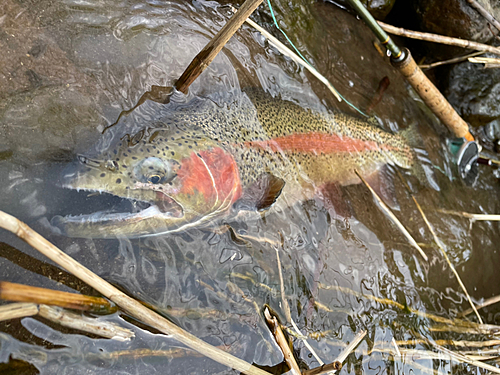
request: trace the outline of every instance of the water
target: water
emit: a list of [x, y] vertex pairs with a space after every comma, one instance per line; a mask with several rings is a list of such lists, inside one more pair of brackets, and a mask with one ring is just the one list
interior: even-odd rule
[[[133, 133], [154, 121], [157, 103], [145, 103], [102, 137], [101, 131], [116, 121], [121, 111], [130, 109], [152, 85], [171, 86], [198, 52], [231, 15], [228, 8], [216, 2], [62, 1], [23, 1], [1, 0], [3, 37], [2, 72], [0, 115], [0, 208], [20, 218], [81, 263], [135, 297], [153, 305], [181, 327], [251, 363], [276, 367], [282, 357], [262, 319], [261, 310], [266, 303], [284, 319], [276, 252], [280, 254], [285, 290], [292, 317], [324, 362], [332, 362], [361, 329], [368, 334], [340, 373], [427, 373], [423, 367], [442, 373], [480, 373], [476, 368], [450, 363], [446, 356], [439, 360], [392, 357], [392, 338], [401, 341], [419, 338], [485, 340], [492, 336], [432, 331], [437, 323], [379, 300], [385, 298], [413, 309], [449, 318], [470, 307], [398, 176], [393, 179], [400, 210], [395, 212], [418, 242], [424, 243], [430, 261], [425, 262], [380, 210], [362, 184], [342, 189], [355, 214], [351, 219], [332, 218], [318, 201], [298, 203], [263, 221], [232, 222], [233, 231], [195, 229], [176, 235], [134, 240], [86, 240], [61, 237], [48, 230], [47, 222], [55, 215], [88, 209], [91, 198], [56, 187], [61, 170], [79, 154], [105, 147], [122, 133]], [[392, 83], [374, 112], [380, 125], [393, 132], [417, 124], [432, 163], [438, 190], [405, 175], [473, 298], [477, 301], [499, 294], [497, 264], [498, 225], [490, 222], [470, 223], [467, 219], [436, 213], [434, 207], [478, 213], [498, 213], [498, 183], [489, 169], [481, 169], [476, 187], [464, 187], [458, 179], [439, 124], [411, 94], [400, 76], [372, 46], [373, 37], [358, 20], [333, 5], [295, 1], [273, 3], [280, 24], [304, 55], [328, 78], [341, 93], [361, 109], [367, 109], [382, 78], [387, 75]], [[134, 330], [136, 338], [125, 343], [89, 336], [34, 317], [0, 323], [0, 369], [23, 373], [182, 373], [229, 373], [227, 368], [184, 349], [172, 338], [159, 335], [119, 313], [97, 319], [109, 320]], [[322, 110], [326, 107], [350, 111], [346, 103], [338, 103], [324, 86], [281, 54], [256, 31], [245, 25], [191, 88], [190, 95], [208, 96], [216, 101], [237, 100], [243, 87], [260, 87], [287, 100]], [[4, 232], [0, 244], [0, 275], [3, 280], [95, 295], [94, 291], [51, 264], [23, 242]], [[304, 366], [315, 367], [318, 363], [298, 339], [293, 345]], [[266, 7], [260, 7], [254, 20], [276, 34]], [[486, 323], [499, 324], [498, 310], [494, 305], [481, 314]], [[139, 355], [136, 349], [161, 350], [154, 355]], [[428, 345], [416, 342], [408, 348], [431, 349]]]

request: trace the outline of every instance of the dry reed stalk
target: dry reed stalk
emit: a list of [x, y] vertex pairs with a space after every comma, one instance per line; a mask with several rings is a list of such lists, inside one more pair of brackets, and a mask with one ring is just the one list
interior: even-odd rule
[[98, 276], [63, 252], [25, 224], [12, 216], [0, 210], [0, 227], [5, 229], [15, 234], [44, 255], [66, 270], [79, 278], [108, 298], [136, 319], [157, 329], [196, 351], [224, 365], [247, 374], [264, 375], [270, 374], [207, 343], [184, 330], [125, 294]]
[[[480, 309], [491, 305], [500, 302], [500, 296], [495, 296], [488, 299], [487, 299], [481, 303], [474, 306], [478, 309]], [[466, 316], [472, 312], [474, 311], [472, 309], [468, 309], [459, 314], [459, 316]]]
[[290, 323], [292, 319], [291, 316], [290, 308], [287, 300], [286, 297], [282, 272], [280, 259], [279, 254], [279, 248], [275, 247], [276, 254], [277, 260], [280, 283], [281, 298], [283, 306], [282, 307], [284, 311], [286, 320], [287, 320], [287, 323]]
[[11, 303], [6, 305], [0, 306], [0, 322], [2, 321], [20, 318], [32, 316], [37, 315], [39, 311], [38, 305], [33, 303]]
[[392, 212], [389, 208], [370, 186], [365, 179], [361, 176], [357, 170], [354, 171], [364, 184], [370, 191], [376, 200], [379, 204], [379, 206], [382, 210], [391, 220], [398, 228], [401, 232], [407, 239], [414, 248], [417, 249], [426, 262], [428, 259], [427, 254], [425, 254], [418, 244], [407, 230], [399, 220]]
[[500, 326], [495, 325], [481, 324], [464, 320], [455, 319], [453, 320], [411, 308], [395, 301], [386, 298], [382, 298], [370, 295], [366, 295], [345, 287], [319, 284], [319, 288], [326, 290], [335, 290], [358, 297], [368, 299], [386, 305], [395, 307], [403, 311], [408, 310], [413, 314], [433, 321], [437, 323], [443, 324], [443, 326], [430, 326], [428, 330], [443, 331], [445, 332], [450, 331], [463, 333], [482, 334], [486, 334], [490, 335], [500, 332]]
[[[435, 340], [436, 343], [441, 346], [446, 346], [444, 345], [460, 347], [479, 348], [489, 347], [496, 346], [500, 345], [500, 340], [476, 341], [466, 341], [444, 340]], [[418, 339], [414, 339], [410, 340], [406, 340], [396, 341], [399, 346], [404, 346], [409, 345], [411, 346], [419, 344], [426, 344], [427, 342], [426, 340]]]
[[220, 30], [201, 51], [197, 54], [176, 83], [176, 89], [186, 94], [189, 87], [196, 79], [209, 65], [229, 40], [232, 36], [260, 4], [264, 0], [246, 0], [236, 13]]
[[465, 294], [470, 305], [477, 317], [480, 324], [484, 324], [483, 323], [482, 319], [477, 310], [469, 294], [458, 273], [453, 265], [450, 260], [440, 240], [437, 235], [426, 216], [420, 205], [412, 193], [410, 188], [399, 171], [398, 170], [398, 175], [405, 186], [407, 191], [412, 198], [419, 212], [431, 234], [433, 237], [434, 241], [440, 250], [448, 265], [455, 276], [460, 286]]
[[54, 307], [41, 304], [39, 307], [39, 315], [48, 320], [68, 328], [75, 329], [102, 337], [120, 341], [127, 341], [136, 336], [134, 332], [128, 329], [119, 326], [111, 322], [99, 321], [96, 319], [87, 317], [67, 311], [59, 307]]
[[286, 363], [291, 371], [292, 375], [301, 375], [301, 372], [290, 348], [287, 340], [276, 317], [271, 314], [267, 306], [264, 310], [264, 315], [270, 329], [275, 339], [283, 354]]
[[480, 52], [475, 52], [464, 56], [453, 58], [448, 60], [440, 61], [434, 63], [428, 64], [423, 64], [419, 65], [420, 68], [424, 70], [425, 69], [431, 69], [435, 67], [462, 62], [467, 60], [471, 57], [474, 57], [485, 53], [486, 52], [478, 51]]
[[433, 346], [437, 349], [445, 353], [455, 360], [464, 363], [468, 363], [475, 366], [495, 373], [500, 374], [500, 369], [494, 366], [487, 364], [483, 363], [480, 361], [458, 353], [453, 352], [450, 350], [438, 345], [431, 340], [427, 340], [428, 343]]
[[438, 43], [470, 49], [497, 54], [500, 55], [500, 48], [495, 47], [484, 44], [466, 40], [439, 35], [421, 32], [413, 31], [397, 27], [378, 21], [379, 25], [388, 33], [409, 38]]
[[[280, 51], [284, 55], [290, 58], [296, 63], [306, 69], [325, 85], [329, 89], [339, 102], [343, 101], [342, 100], [338, 92], [328, 80], [327, 78], [322, 75], [313, 67], [307, 63], [294, 52], [287, 47], [271, 34], [249, 18], [245, 21], [251, 26], [261, 33], [269, 42], [272, 45]], [[231, 6], [232, 11], [234, 12], [237, 10]]]
[[112, 313], [118, 309], [104, 298], [87, 296], [74, 293], [65, 292], [13, 283], [4, 281], [0, 281], [0, 299], [19, 302], [29, 302], [80, 310], [89, 311], [100, 313]]
[[499, 30], [500, 30], [500, 22], [497, 21], [482, 5], [475, 0], [467, 0], [468, 3], [474, 8], [492, 25]]
[[481, 57], [471, 57], [467, 59], [469, 60], [468, 61], [472, 63], [484, 64], [484, 68], [486, 69], [493, 68], [499, 68], [500, 66], [500, 59], [495, 58]]
[[475, 214], [459, 211], [440, 209], [435, 210], [440, 213], [442, 213], [450, 215], [459, 216], [470, 219], [470, 220], [475, 221], [500, 221], [500, 215], [492, 214]]

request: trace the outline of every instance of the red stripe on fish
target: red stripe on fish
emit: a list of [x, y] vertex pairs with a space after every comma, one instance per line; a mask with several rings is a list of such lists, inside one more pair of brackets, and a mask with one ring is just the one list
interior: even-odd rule
[[232, 205], [241, 195], [242, 189], [237, 165], [232, 155], [219, 148], [212, 148], [198, 153], [192, 152], [190, 157], [183, 159], [176, 178], [181, 181], [181, 194], [202, 194], [206, 202], [216, 203], [217, 198], [221, 204], [228, 199]]
[[340, 136], [335, 134], [328, 134], [316, 132], [310, 132], [279, 137], [264, 141], [258, 141], [244, 142], [249, 147], [259, 148], [275, 152], [282, 151], [288, 151], [304, 153], [319, 153], [354, 152], [359, 152], [373, 150], [380, 150], [380, 145], [374, 141], [365, 141], [344, 136]]

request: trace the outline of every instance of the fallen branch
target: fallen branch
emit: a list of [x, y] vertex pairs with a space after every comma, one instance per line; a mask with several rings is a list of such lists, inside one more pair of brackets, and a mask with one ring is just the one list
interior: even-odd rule
[[488, 52], [500, 55], [500, 48], [491, 46], [484, 44], [471, 41], [434, 34], [427, 33], [408, 30], [406, 29], [400, 28], [378, 21], [379, 25], [388, 33], [409, 38], [438, 43], [470, 49], [480, 51]]
[[260, 4], [264, 0], [246, 0], [245, 2], [236, 13], [221, 29], [210, 41], [195, 57], [176, 83], [176, 89], [186, 94], [189, 87], [196, 79], [209, 65], [232, 36]]
[[59, 291], [55, 291], [50, 289], [35, 287], [3, 281], [0, 281], [0, 299], [4, 300], [20, 302], [30, 302], [38, 304], [42, 304], [86, 311], [90, 311], [100, 313], [112, 313], [118, 309], [104, 298], [87, 296], [78, 294]]
[[125, 294], [77, 262], [48, 241], [24, 223], [0, 210], [0, 227], [5, 229], [15, 234], [53, 261], [88, 284], [115, 303], [125, 311], [138, 320], [155, 328], [200, 353], [224, 365], [247, 374], [264, 375], [270, 374], [207, 343], [182, 329]]

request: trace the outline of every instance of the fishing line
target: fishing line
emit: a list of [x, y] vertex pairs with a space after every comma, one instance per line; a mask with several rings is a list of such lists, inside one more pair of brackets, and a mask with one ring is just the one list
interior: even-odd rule
[[[301, 53], [296, 47], [286, 34], [284, 30], [281, 29], [278, 23], [273, 10], [270, 0], [267, 0], [267, 1], [274, 24], [279, 31], [283, 34], [286, 39], [293, 48], [298, 55], [302, 58], [304, 62], [308, 64], [312, 69], [316, 70], [310, 63]], [[351, 107], [357, 111], [357, 112], [366, 117], [370, 117], [368, 115], [363, 112], [354, 105], [351, 103], [340, 94], [337, 89], [333, 88], [339, 97]], [[334, 86], [328, 81], [332, 87]]]

